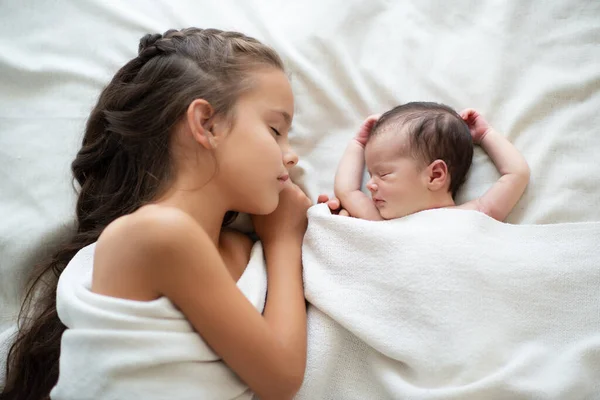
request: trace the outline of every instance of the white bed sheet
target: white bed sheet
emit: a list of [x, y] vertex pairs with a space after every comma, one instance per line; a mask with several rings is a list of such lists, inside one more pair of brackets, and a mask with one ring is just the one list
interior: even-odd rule
[[[85, 120], [101, 89], [120, 66], [136, 54], [138, 40], [144, 33], [191, 26], [241, 30], [274, 46], [288, 63], [296, 98], [293, 144], [302, 158], [300, 178], [313, 199], [319, 192], [331, 192], [335, 167], [348, 140], [364, 117], [410, 100], [442, 101], [456, 108], [473, 107], [479, 109], [496, 128], [506, 134], [524, 154], [533, 170], [530, 187], [508, 220], [514, 223], [543, 223], [600, 220], [600, 173], [598, 128], [600, 124], [600, 2], [583, 0], [560, 1], [432, 0], [343, 0], [274, 1], [249, 0], [198, 1], [4, 0], [0, 7], [0, 333], [14, 322], [27, 271], [68, 233], [75, 202], [68, 169], [79, 144]], [[483, 152], [477, 152], [471, 176], [459, 198], [466, 199], [483, 192], [498, 176]]]

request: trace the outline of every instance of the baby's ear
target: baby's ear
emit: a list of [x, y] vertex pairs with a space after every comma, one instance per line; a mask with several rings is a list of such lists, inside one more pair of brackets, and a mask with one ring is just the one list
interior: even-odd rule
[[450, 181], [450, 177], [446, 163], [443, 160], [437, 159], [430, 164], [426, 169], [426, 173], [427, 185], [428, 189], [432, 191], [445, 190], [449, 187]]

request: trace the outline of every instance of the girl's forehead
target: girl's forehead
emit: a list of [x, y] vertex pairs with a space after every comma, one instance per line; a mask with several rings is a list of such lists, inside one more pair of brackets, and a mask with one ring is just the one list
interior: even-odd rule
[[260, 70], [255, 72], [252, 77], [253, 85], [252, 89], [247, 94], [247, 99], [249, 103], [262, 106], [276, 111], [286, 118], [293, 117], [294, 105], [294, 97], [290, 83], [283, 71], [273, 68]]

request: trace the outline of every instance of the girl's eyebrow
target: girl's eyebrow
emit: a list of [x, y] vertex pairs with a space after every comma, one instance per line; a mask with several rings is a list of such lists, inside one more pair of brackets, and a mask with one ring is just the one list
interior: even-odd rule
[[288, 126], [291, 125], [292, 119], [292, 118], [288, 112], [281, 110], [273, 110], [271, 111], [279, 115], [283, 118], [285, 122]]

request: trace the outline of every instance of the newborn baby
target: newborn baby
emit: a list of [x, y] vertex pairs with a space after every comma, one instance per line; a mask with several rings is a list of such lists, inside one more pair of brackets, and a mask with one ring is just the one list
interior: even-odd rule
[[[529, 181], [529, 168], [524, 158], [510, 142], [490, 126], [478, 112], [472, 109], [467, 109], [458, 114], [451, 108], [441, 104], [426, 102], [412, 102], [393, 108], [380, 116], [372, 116], [366, 119], [358, 133], [349, 144], [338, 167], [335, 178], [335, 194], [348, 214], [353, 217], [372, 220], [385, 220], [399, 218], [424, 210], [438, 208], [455, 208], [480, 211], [500, 221], [505, 219], [521, 197]], [[502, 176], [483, 196], [457, 206], [454, 200], [457, 192], [464, 182], [472, 162], [474, 144], [480, 145], [490, 157]], [[366, 185], [371, 197], [361, 191], [362, 179], [365, 163], [370, 177]]]

